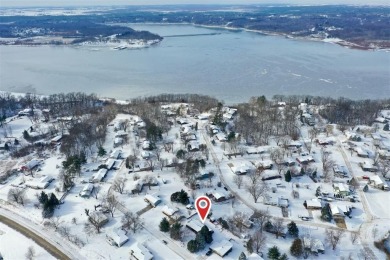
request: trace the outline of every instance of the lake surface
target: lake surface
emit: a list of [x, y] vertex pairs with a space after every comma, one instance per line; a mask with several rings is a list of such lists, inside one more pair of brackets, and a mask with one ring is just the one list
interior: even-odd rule
[[43, 46], [38, 47], [0, 46], [0, 90], [18, 92], [35, 92], [39, 94], [80, 91], [89, 93], [93, 92], [102, 97], [112, 97], [124, 100], [134, 97], [164, 93], [197, 93], [210, 95], [231, 103], [246, 101], [252, 96], [264, 95], [271, 97], [275, 94], [305, 94], [337, 97], [342, 96], [354, 99], [377, 98], [390, 97], [390, 53], [382, 51], [365, 51], [348, 49], [337, 45], [327, 43], [288, 39], [277, 36], [266, 36], [251, 32], [204, 28], [187, 25], [142, 25], [131, 25], [132, 28], [154, 32], [163, 36], [216, 33], [221, 34], [184, 37], [167, 37], [158, 45], [144, 49], [120, 51], [102, 47], [97, 50], [92, 47], [65, 47]]

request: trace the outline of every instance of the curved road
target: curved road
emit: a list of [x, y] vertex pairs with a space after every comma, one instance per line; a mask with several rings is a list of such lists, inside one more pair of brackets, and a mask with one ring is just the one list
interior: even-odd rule
[[1, 222], [31, 239], [53, 256], [57, 259], [64, 259], [68, 260], [73, 259], [85, 259], [84, 257], [78, 254], [78, 250], [76, 250], [68, 245], [66, 241], [53, 235], [44, 232], [42, 227], [12, 212], [0, 207], [0, 222]]

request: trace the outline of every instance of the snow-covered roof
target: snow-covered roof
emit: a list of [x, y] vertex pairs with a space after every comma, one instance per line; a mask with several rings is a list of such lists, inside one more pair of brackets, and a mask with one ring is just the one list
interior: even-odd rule
[[155, 206], [161, 202], [161, 199], [157, 196], [155, 196], [148, 194], [146, 195], [145, 195], [144, 199], [152, 205]]
[[306, 203], [308, 208], [320, 208], [322, 207], [321, 202], [316, 199], [311, 199], [313, 200], [307, 200]]
[[26, 166], [29, 170], [30, 168], [30, 170], [39, 165], [40, 161], [35, 159], [34, 159], [30, 161], [26, 164]]
[[90, 184], [87, 184], [85, 185], [80, 193], [80, 196], [89, 196], [91, 193], [94, 187], [93, 185], [89, 183]]
[[108, 159], [105, 164], [107, 167], [107, 169], [111, 169], [114, 165], [115, 164], [115, 160], [113, 159]]
[[49, 184], [49, 180], [50, 182], [51, 178], [47, 176], [45, 176], [37, 180], [29, 181], [27, 184], [27, 186], [34, 188], [41, 189], [45, 189]]
[[258, 154], [266, 152], [264, 151], [266, 150], [262, 147], [250, 147], [247, 149], [247, 153], [250, 154]]
[[218, 243], [213, 243], [210, 247], [215, 253], [222, 257], [227, 254], [230, 250], [232, 250], [233, 245], [230, 241], [226, 240], [224, 240]]
[[101, 168], [103, 169], [101, 169], [92, 176], [91, 181], [94, 182], [99, 182], [105, 177], [107, 173], [107, 169]]
[[55, 142], [53, 143], [57, 142], [62, 139], [63, 136], [61, 135], [57, 135], [59, 136], [55, 136], [55, 137], [51, 139], [51, 142]]
[[317, 239], [314, 239], [312, 242], [312, 251], [325, 251], [324, 245], [321, 240]]
[[330, 204], [330, 207], [331, 213], [333, 216], [338, 215], [344, 216], [344, 212], [336, 205], [334, 204]]
[[378, 186], [383, 185], [387, 186], [387, 185], [383, 179], [379, 176], [378, 175], [374, 175], [374, 176], [369, 177], [370, 181], [374, 182], [376, 186], [377, 185]]
[[136, 259], [141, 260], [150, 260], [154, 257], [153, 256], [148, 249], [145, 248], [142, 244], [136, 243], [130, 247], [130, 251], [131, 255], [135, 257]]
[[162, 212], [166, 215], [170, 217], [174, 215], [177, 211], [178, 213], [178, 208], [171, 208], [167, 205], [166, 205], [162, 208]]
[[124, 130], [120, 130], [115, 133], [115, 137], [117, 137], [126, 136], [127, 134]]
[[346, 184], [342, 183], [334, 183], [333, 186], [334, 190], [341, 192], [349, 192], [349, 188]]
[[117, 159], [118, 159], [121, 153], [121, 150], [115, 150], [111, 153], [110, 158]]
[[107, 236], [113, 240], [115, 242], [118, 247], [120, 247], [129, 240], [129, 239], [126, 234], [122, 229], [114, 229], [107, 232]]
[[188, 227], [196, 232], [200, 232], [200, 231], [204, 225], [198, 220], [197, 219], [193, 219], [189, 221], [188, 221], [186, 225]]

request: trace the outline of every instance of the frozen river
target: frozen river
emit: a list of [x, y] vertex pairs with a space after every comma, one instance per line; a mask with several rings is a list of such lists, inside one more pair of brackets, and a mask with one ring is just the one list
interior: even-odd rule
[[279, 36], [266, 36], [251, 32], [204, 28], [187, 25], [160, 25], [139, 24], [131, 26], [136, 29], [148, 30], [163, 36], [218, 33], [210, 35], [167, 37], [159, 44], [149, 48], [133, 50], [114, 50], [102, 47], [65, 47], [43, 46], [38, 47], [0, 46], [0, 90], [19, 92], [35, 92], [39, 94], [80, 91], [121, 99], [128, 99], [133, 97], [163, 93], [196, 93], [207, 94], [232, 103], [246, 101], [252, 96], [265, 95], [269, 97], [275, 94], [298, 94], [319, 95], [336, 97], [341, 96], [357, 99], [390, 97], [390, 53], [383, 51], [368, 51], [354, 50], [328, 43], [289, 39]]

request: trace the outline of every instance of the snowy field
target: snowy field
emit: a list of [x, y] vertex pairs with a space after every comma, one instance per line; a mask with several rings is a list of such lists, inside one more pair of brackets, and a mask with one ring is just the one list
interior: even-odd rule
[[26, 259], [26, 255], [27, 251], [30, 246], [34, 248], [35, 254], [34, 259], [39, 260], [43, 260], [56, 259], [32, 240], [26, 237], [13, 229], [2, 223], [0, 223], [0, 253], [4, 259], [16, 260], [21, 259]]

